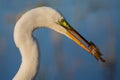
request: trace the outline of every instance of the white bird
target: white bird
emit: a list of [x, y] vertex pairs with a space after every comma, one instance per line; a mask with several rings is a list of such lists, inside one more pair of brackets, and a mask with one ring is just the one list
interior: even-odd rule
[[[20, 67], [18, 71], [13, 79], [14, 80], [30, 80], [34, 79], [35, 76], [37, 72], [38, 64], [38, 57], [39, 59], [38, 52], [39, 54], [38, 47], [36, 41], [33, 36], [32, 33], [35, 29], [45, 27], [49, 28], [66, 36], [73, 40], [75, 42], [83, 48], [88, 52], [92, 54], [95, 58], [102, 61], [103, 62], [106, 60], [102, 59], [101, 54], [97, 47], [91, 42], [89, 42], [84, 38], [76, 31], [72, 28], [60, 13], [59, 13], [55, 10], [49, 7], [39, 7], [34, 9], [33, 9], [25, 13], [17, 22], [15, 26], [14, 33], [14, 40], [16, 45], [19, 49], [21, 54], [22, 60]], [[82, 42], [80, 41], [81, 39], [82, 41]]]

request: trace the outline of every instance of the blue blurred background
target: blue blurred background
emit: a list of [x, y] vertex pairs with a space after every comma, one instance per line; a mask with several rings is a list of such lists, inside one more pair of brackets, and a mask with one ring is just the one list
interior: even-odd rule
[[48, 29], [41, 29], [37, 30], [34, 32], [34, 36], [38, 39], [40, 47], [41, 54], [40, 58], [40, 67], [39, 74], [36, 78], [36, 80], [120, 80], [120, 55], [119, 51], [120, 49], [119, 45], [120, 37], [120, 31], [119, 33], [120, 27], [120, 1], [118, 0], [0, 0], [0, 80], [12, 80], [12, 79], [18, 70], [21, 62], [21, 58], [19, 50], [15, 46], [13, 38], [13, 34], [14, 26], [16, 22], [24, 12], [33, 8], [41, 6], [49, 6], [54, 8], [60, 11], [71, 25], [72, 26], [82, 35], [87, 39], [87, 40], [92, 41], [99, 46], [100, 49], [103, 54], [104, 58], [108, 61], [106, 63], [102, 63], [95, 60], [93, 56], [90, 55], [75, 43], [66, 37], [62, 35]]

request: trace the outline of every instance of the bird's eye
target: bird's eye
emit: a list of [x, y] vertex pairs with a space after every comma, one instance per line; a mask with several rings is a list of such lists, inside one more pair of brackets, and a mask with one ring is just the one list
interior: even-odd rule
[[66, 20], [62, 18], [63, 19], [58, 20], [57, 24], [58, 24], [67, 29], [71, 29], [72, 28]]

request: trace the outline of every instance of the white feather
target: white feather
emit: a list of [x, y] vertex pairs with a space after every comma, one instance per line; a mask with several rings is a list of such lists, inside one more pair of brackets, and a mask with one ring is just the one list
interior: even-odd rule
[[38, 49], [35, 39], [33, 39], [32, 34], [32, 33], [34, 30], [34, 29], [42, 27], [47, 27], [52, 29], [62, 34], [65, 34], [66, 32], [66, 30], [64, 28], [57, 24], [56, 23], [59, 19], [63, 18], [57, 11], [51, 8], [47, 7], [38, 7], [40, 8], [36, 8], [29, 11], [24, 14], [18, 21], [15, 26], [14, 33], [14, 40], [16, 45], [19, 49], [21, 54], [22, 60], [20, 67], [17, 73], [13, 79], [14, 80], [29, 80], [33, 79], [36, 74], [38, 65]]

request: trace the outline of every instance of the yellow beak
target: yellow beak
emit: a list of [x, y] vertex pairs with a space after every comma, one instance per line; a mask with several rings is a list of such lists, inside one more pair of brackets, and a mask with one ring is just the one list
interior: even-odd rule
[[[89, 51], [88, 47], [85, 46], [78, 38], [80, 37], [76, 32], [72, 30], [73, 31], [69, 31], [66, 33], [69, 38], [71, 39], [80, 46], [88, 52], [90, 52], [90, 49]], [[81, 37], [81, 39], [82, 39], [82, 38]]]
[[72, 28], [73, 29], [68, 29], [66, 33], [67, 36], [80, 46], [89, 53], [93, 55], [97, 60], [101, 60], [102, 62], [106, 62], [105, 61], [101, 56], [103, 55], [101, 53], [94, 43], [90, 42], [89, 42], [82, 36], [76, 31]]

